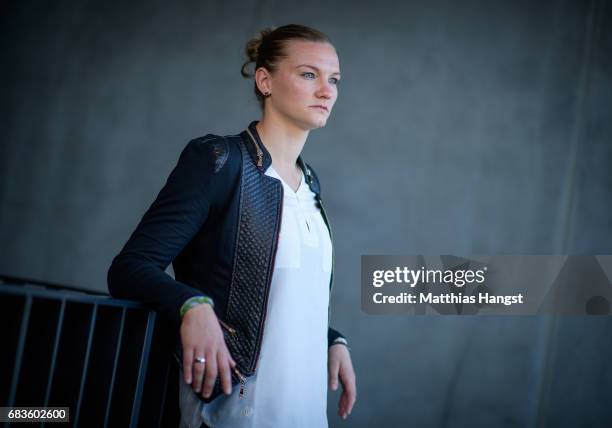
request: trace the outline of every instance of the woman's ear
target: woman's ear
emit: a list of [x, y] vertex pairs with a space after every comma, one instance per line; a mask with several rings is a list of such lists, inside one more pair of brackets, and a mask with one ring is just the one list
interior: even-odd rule
[[257, 87], [261, 93], [265, 95], [270, 94], [272, 89], [271, 84], [270, 74], [268, 70], [264, 67], [259, 67], [256, 71], [254, 77]]

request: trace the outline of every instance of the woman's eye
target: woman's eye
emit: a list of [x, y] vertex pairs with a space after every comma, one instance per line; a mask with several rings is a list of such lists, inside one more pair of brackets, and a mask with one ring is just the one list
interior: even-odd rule
[[315, 78], [314, 73], [310, 72], [306, 72], [302, 73], [302, 76], [306, 77], [310, 77]]
[[339, 84], [339, 79], [337, 78], [331, 78], [330, 81], [332, 84], [337, 85]]

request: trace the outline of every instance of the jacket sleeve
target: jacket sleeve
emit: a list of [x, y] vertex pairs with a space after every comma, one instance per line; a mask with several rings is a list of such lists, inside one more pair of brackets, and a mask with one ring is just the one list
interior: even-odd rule
[[218, 177], [215, 170], [219, 170], [218, 157], [218, 145], [208, 143], [216, 137], [208, 135], [199, 139], [191, 140], [182, 151], [177, 164], [171, 172], [165, 184], [154, 201], [145, 213], [134, 231], [118, 255], [114, 258], [108, 271], [107, 278], [109, 292], [113, 297], [136, 300], [158, 311], [178, 327], [180, 323], [179, 309], [185, 301], [191, 297], [205, 295], [202, 291], [182, 282], [177, 281], [165, 272], [166, 268], [191, 240], [205, 222], [216, 190]]
[[342, 344], [348, 347], [348, 342], [344, 336], [338, 331], [333, 329], [334, 328], [329, 327], [328, 330], [328, 347], [332, 347], [330, 346], [337, 344]]

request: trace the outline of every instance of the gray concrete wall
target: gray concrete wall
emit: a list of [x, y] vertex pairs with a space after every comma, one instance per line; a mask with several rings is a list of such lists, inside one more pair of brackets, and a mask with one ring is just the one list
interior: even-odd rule
[[[251, 83], [239, 77], [244, 42], [260, 27], [297, 21], [327, 32], [338, 49], [343, 76], [339, 98], [327, 128], [311, 133], [303, 156], [317, 168], [334, 228], [337, 274], [333, 305], [333, 323], [349, 337], [358, 378], [359, 399], [347, 427], [612, 426], [612, 371], [608, 363], [612, 348], [612, 321], [607, 317], [372, 317], [360, 312], [359, 263], [361, 254], [612, 254], [612, 140], [612, 5], [605, 1], [468, 1], [400, 2], [334, 1], [288, 2], [266, 1], [100, 2], [3, 2], [0, 26], [2, 93], [0, 100], [0, 240], [2, 244], [0, 272], [105, 290], [105, 271], [165, 181], [187, 140], [206, 133], [237, 133], [259, 114]], [[343, 426], [335, 413], [339, 394], [329, 392], [330, 426]]]

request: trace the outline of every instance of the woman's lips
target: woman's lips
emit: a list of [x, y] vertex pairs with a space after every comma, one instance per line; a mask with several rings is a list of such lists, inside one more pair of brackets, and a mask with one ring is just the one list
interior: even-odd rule
[[328, 111], [327, 107], [318, 105], [314, 105], [316, 106], [310, 106], [318, 109], [319, 109], [323, 111], [328, 112]]

